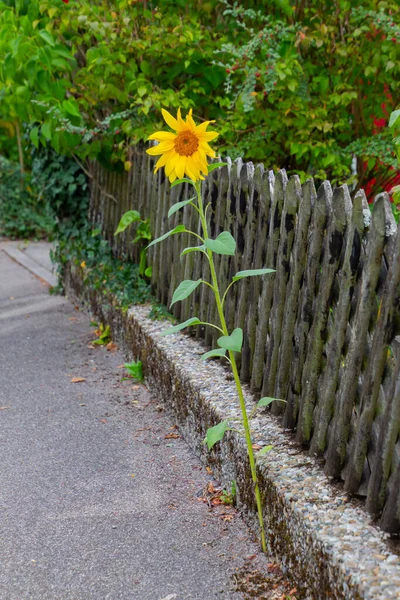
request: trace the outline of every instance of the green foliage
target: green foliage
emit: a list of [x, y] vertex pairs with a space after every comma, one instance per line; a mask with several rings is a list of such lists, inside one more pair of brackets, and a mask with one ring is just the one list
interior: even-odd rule
[[21, 174], [19, 165], [9, 161], [0, 154], [0, 235], [15, 239], [44, 239], [52, 237], [54, 230], [54, 215], [46, 199], [38, 193], [33, 184], [30, 174]]
[[114, 235], [117, 235], [125, 231], [128, 226], [134, 223], [140, 223], [136, 228], [135, 237], [131, 243], [135, 244], [139, 243], [143, 246], [140, 252], [139, 271], [141, 276], [151, 278], [152, 271], [152, 267], [147, 265], [147, 244], [145, 247], [142, 242], [146, 243], [151, 240], [150, 224], [149, 219], [142, 220], [138, 211], [134, 210], [130, 210], [125, 213], [122, 216]]
[[130, 363], [125, 363], [124, 366], [130, 376], [136, 380], [142, 382], [144, 379], [142, 367], [142, 363], [140, 360], [136, 362], [134, 360]]
[[50, 146], [46, 145], [32, 150], [31, 163], [31, 181], [37, 190], [39, 195], [45, 199], [58, 223], [66, 221], [81, 224], [86, 223], [89, 204], [89, 194], [87, 178], [80, 165], [74, 160], [65, 156], [58, 155]]
[[132, 165], [129, 147], [163, 124], [155, 117], [163, 106], [172, 110], [194, 108], [197, 118], [217, 118], [221, 153], [263, 162], [272, 167], [299, 173], [304, 180], [309, 175], [362, 186], [375, 177], [375, 192], [386, 180], [392, 161], [393, 146], [383, 130], [391, 110], [398, 106], [400, 82], [400, 8], [395, 0], [367, 0], [360, 5], [354, 0], [288, 3], [270, 0], [234, 2], [223, 0], [176, 2], [173, 11], [168, 0], [141, 2], [120, 0], [110, 7], [109, 3], [77, 2], [64, 3], [59, 0], [14, 1], [0, 2], [0, 144], [7, 156], [17, 156], [10, 144], [18, 124], [31, 121], [30, 140], [35, 147], [49, 142], [58, 153], [77, 155], [81, 160], [95, 156], [103, 164], [122, 171]]
[[60, 232], [57, 247], [53, 254], [53, 260], [58, 266], [58, 271], [61, 281], [65, 266], [69, 262], [82, 271], [83, 282], [86, 289], [101, 290], [113, 295], [119, 307], [125, 309], [134, 304], [140, 304], [151, 300], [150, 287], [140, 275], [138, 266], [128, 262], [119, 260], [113, 256], [110, 245], [101, 235], [100, 230], [93, 230], [88, 226], [67, 228]]
[[164, 320], [175, 321], [174, 317], [168, 310], [165, 306], [156, 302], [154, 302], [149, 314], [149, 318], [155, 320]]

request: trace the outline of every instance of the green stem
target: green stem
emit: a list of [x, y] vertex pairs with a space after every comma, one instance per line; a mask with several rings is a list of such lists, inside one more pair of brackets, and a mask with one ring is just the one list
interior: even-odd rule
[[[242, 422], [245, 432], [245, 438], [253, 483], [261, 535], [261, 543], [263, 551], [267, 551], [263, 516], [261, 495], [257, 476], [255, 456], [253, 451], [250, 427], [245, 401], [235, 358], [234, 352], [229, 351], [229, 358], [231, 363], [232, 371], [237, 390], [242, 417]], [[213, 254], [211, 250], [207, 249], [207, 254], [209, 259], [212, 283], [221, 327], [225, 336], [229, 335], [224, 314], [220, 291], [213, 258]], [[196, 182], [196, 189], [198, 200], [199, 212], [203, 231], [204, 241], [209, 238], [207, 225], [201, 194], [201, 182]]]

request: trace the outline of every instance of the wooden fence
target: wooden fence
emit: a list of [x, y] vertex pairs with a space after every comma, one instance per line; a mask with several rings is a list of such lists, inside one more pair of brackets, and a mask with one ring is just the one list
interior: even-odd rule
[[[220, 281], [225, 285], [238, 270], [268, 267], [277, 269], [274, 275], [244, 279], [231, 288], [226, 306], [228, 327], [243, 327], [245, 340], [240, 365], [242, 379], [260, 394], [285, 399], [287, 403], [273, 403], [272, 412], [282, 415], [283, 427], [294, 431], [299, 442], [324, 460], [326, 473], [334, 478], [342, 478], [346, 491], [366, 497], [367, 510], [380, 518], [381, 527], [388, 532], [400, 532], [400, 229], [396, 226], [387, 193], [377, 195], [371, 214], [363, 192], [358, 192], [352, 200], [346, 185], [333, 189], [327, 180], [316, 190], [312, 179], [301, 185], [297, 175], [288, 179], [284, 170], [275, 175], [262, 166], [228, 160], [228, 166], [213, 172], [204, 186], [205, 203], [210, 203], [208, 218], [212, 238], [229, 229], [236, 240], [238, 250], [235, 257], [215, 256]], [[133, 229], [117, 237], [113, 235], [121, 215], [133, 207], [150, 220], [153, 236], [157, 237], [181, 223], [192, 229], [197, 227], [196, 215], [187, 206], [167, 220], [167, 212], [172, 203], [189, 198], [186, 184], [170, 188], [162, 170], [153, 175], [154, 160], [139, 147], [131, 150], [132, 170], [125, 174], [110, 173], [95, 163], [91, 166], [93, 179], [90, 214], [93, 223], [100, 223], [115, 252], [134, 259]], [[181, 280], [208, 277], [206, 261], [199, 253], [191, 253], [179, 260], [180, 251], [191, 242], [184, 236], [173, 236], [151, 249], [149, 260], [153, 267], [153, 289], [159, 300], [169, 306], [174, 290]], [[206, 321], [216, 320], [216, 310], [207, 286], [200, 286], [190, 298], [174, 306], [174, 313], [181, 321], [195, 315]], [[203, 337], [208, 345], [215, 344], [214, 330], [198, 327], [197, 335]]]

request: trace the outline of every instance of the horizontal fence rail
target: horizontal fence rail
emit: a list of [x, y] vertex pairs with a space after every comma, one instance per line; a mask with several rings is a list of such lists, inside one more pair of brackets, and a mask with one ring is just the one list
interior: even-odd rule
[[[297, 440], [313, 454], [323, 458], [327, 475], [342, 479], [347, 492], [365, 496], [367, 509], [380, 519], [380, 526], [387, 532], [400, 533], [400, 230], [393, 217], [388, 195], [384, 193], [377, 195], [371, 213], [362, 190], [351, 198], [346, 185], [333, 189], [327, 180], [316, 190], [312, 178], [302, 185], [296, 175], [288, 179], [284, 169], [275, 174], [261, 166], [227, 159], [228, 165], [211, 173], [203, 188], [205, 204], [210, 204], [207, 216], [212, 238], [224, 230], [230, 231], [238, 243], [235, 257], [215, 255], [219, 281], [225, 286], [236, 271], [268, 267], [277, 270], [272, 276], [245, 278], [230, 289], [226, 304], [227, 323], [230, 328], [241, 327], [245, 333], [240, 365], [241, 378], [257, 393], [287, 400], [272, 404], [273, 413], [282, 415], [283, 426], [296, 432]], [[189, 206], [167, 218], [168, 208], [175, 202], [189, 198], [187, 184], [171, 188], [162, 170], [153, 175], [154, 159], [137, 146], [131, 149], [132, 170], [122, 174], [109, 172], [95, 162], [90, 165], [92, 176], [90, 218], [93, 223], [100, 223], [116, 254], [138, 260], [138, 248], [133, 247], [134, 226], [115, 238], [114, 233], [121, 216], [126, 210], [137, 209], [144, 218], [149, 218], [153, 237], [158, 237], [182, 222], [193, 231], [198, 227], [196, 216]], [[185, 235], [170, 237], [149, 250], [149, 261], [153, 268], [152, 285], [157, 298], [168, 306], [173, 292], [181, 280], [207, 277], [207, 265], [201, 253], [190, 253], [179, 260], [180, 251], [190, 243]], [[209, 286], [199, 286], [191, 297], [174, 306], [174, 315], [182, 321], [193, 315], [211, 323], [217, 317]], [[196, 334], [210, 346], [216, 342], [214, 330], [198, 326]]]

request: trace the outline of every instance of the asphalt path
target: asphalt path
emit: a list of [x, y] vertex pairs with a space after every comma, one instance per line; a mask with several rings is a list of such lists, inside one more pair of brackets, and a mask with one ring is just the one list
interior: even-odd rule
[[49, 296], [47, 285], [13, 260], [0, 248], [0, 600], [184, 600], [243, 599], [248, 597], [243, 583], [250, 574], [259, 579], [262, 573], [270, 578], [256, 598], [280, 598], [283, 590], [280, 576], [262, 555], [235, 508], [212, 504], [213, 490], [219, 488], [188, 448], [171, 419], [145, 386], [124, 378], [124, 358], [118, 349], [92, 346], [94, 334], [89, 317], [60, 296]]

